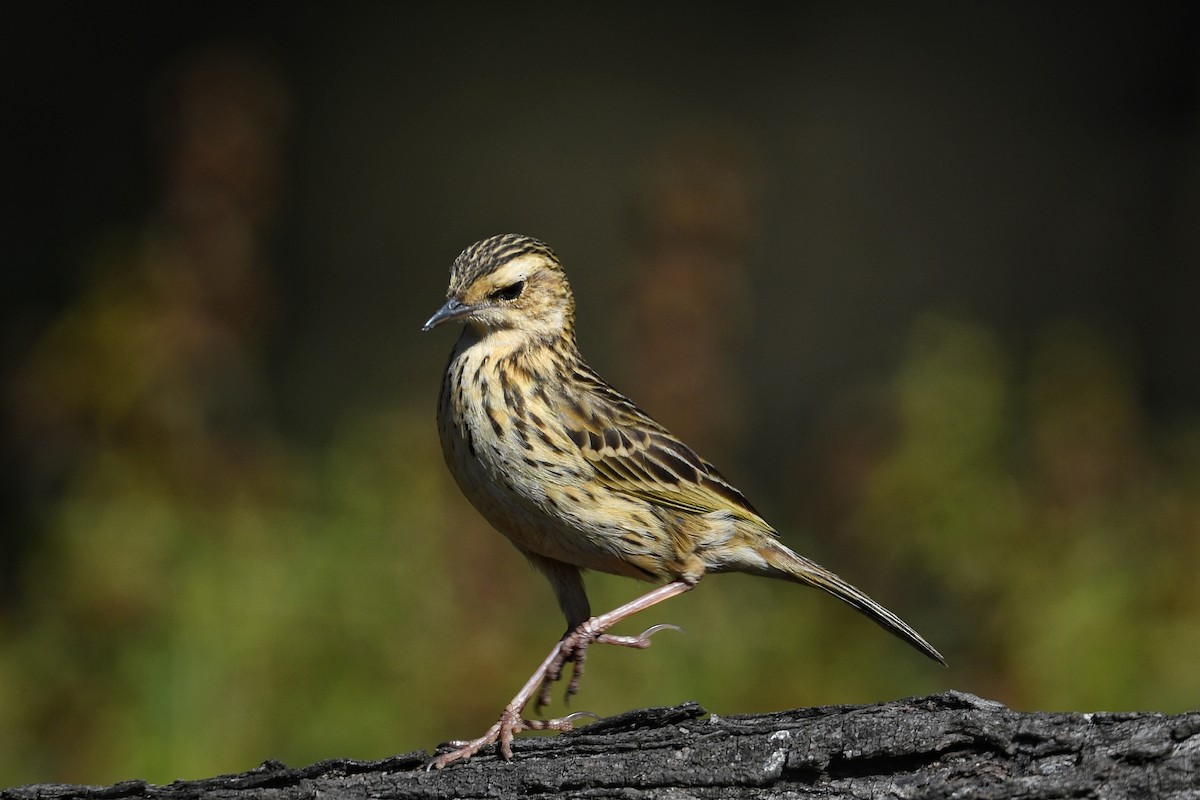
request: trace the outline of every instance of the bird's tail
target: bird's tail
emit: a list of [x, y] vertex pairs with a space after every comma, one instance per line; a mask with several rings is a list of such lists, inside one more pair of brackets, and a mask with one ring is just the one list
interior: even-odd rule
[[821, 589], [845, 602], [874, 621], [886, 630], [904, 641], [930, 658], [944, 665], [945, 661], [941, 654], [911, 627], [895, 614], [837, 575], [818, 564], [796, 553], [773, 538], [756, 543], [755, 549], [770, 567], [766, 575], [793, 581]]

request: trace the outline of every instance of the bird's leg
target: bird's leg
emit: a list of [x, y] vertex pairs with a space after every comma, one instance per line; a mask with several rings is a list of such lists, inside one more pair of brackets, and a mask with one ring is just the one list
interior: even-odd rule
[[455, 749], [434, 758], [426, 765], [427, 769], [440, 769], [453, 762], [471, 757], [485, 746], [498, 742], [502, 756], [506, 761], [512, 758], [511, 744], [515, 734], [527, 730], [551, 730], [566, 731], [572, 728], [576, 718], [583, 716], [596, 716], [587, 712], [577, 712], [562, 718], [547, 720], [527, 720], [522, 717], [522, 713], [538, 687], [543, 681], [552, 664], [558, 661], [565, 639], [556, 644], [547, 657], [502, 712], [498, 721], [479, 738], [469, 741], [450, 742]]
[[547, 663], [547, 667], [535, 705], [538, 710], [549, 704], [552, 683], [560, 679], [564, 665], [570, 660], [574, 663], [572, 675], [565, 692], [568, 702], [572, 695], [576, 694], [584, 671], [587, 649], [593, 643], [611, 644], [644, 649], [651, 645], [650, 637], [655, 633], [668, 628], [678, 630], [677, 626], [666, 624], [655, 625], [635, 636], [620, 636], [606, 633], [607, 629], [621, 621], [660, 602], [688, 591], [694, 587], [695, 583], [680, 579], [661, 586], [613, 610], [586, 620], [566, 635]]
[[562, 668], [568, 659], [575, 660], [575, 671], [568, 687], [568, 696], [576, 691], [587, 647], [594, 642], [644, 648], [649, 646], [651, 634], [673, 625], [655, 625], [637, 636], [618, 636], [604, 633], [609, 627], [662, 601], [690, 590], [695, 583], [677, 579], [613, 610], [587, 620], [558, 642], [501, 714], [499, 720], [480, 737], [474, 740], [451, 742], [455, 749], [434, 758], [427, 765], [428, 769], [440, 769], [451, 763], [471, 757], [487, 745], [498, 742], [504, 760], [512, 759], [511, 745], [515, 734], [528, 730], [571, 730], [577, 717], [594, 715], [578, 712], [559, 718], [547, 720], [525, 720], [522, 713], [541, 685], [537, 707], [545, 705], [542, 696], [548, 696], [550, 686], [561, 674]]

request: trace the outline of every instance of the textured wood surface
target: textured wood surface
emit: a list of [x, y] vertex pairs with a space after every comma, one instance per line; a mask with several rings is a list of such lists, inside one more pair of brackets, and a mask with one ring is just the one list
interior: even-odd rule
[[876, 705], [816, 707], [754, 716], [710, 717], [697, 705], [641, 710], [604, 720], [564, 735], [518, 739], [512, 762], [504, 763], [491, 750], [439, 772], [423, 769], [429, 754], [417, 752], [376, 762], [331, 760], [296, 769], [271, 761], [250, 772], [160, 786], [132, 780], [106, 787], [35, 785], [0, 791], [0, 800], [91, 798], [272, 798], [460, 798], [561, 796], [599, 798], [929, 798], [1200, 797], [1200, 711], [1176, 715], [1149, 713], [1020, 713], [971, 695], [952, 692]]

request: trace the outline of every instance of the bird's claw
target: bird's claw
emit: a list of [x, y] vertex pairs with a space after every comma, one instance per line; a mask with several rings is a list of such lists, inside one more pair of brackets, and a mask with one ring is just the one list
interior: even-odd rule
[[544, 720], [526, 720], [510, 709], [506, 709], [502, 714], [500, 720], [480, 737], [474, 740], [454, 740], [447, 743], [452, 749], [429, 760], [425, 765], [426, 771], [441, 769], [453, 762], [470, 758], [489, 744], [498, 743], [501, 755], [506, 762], [513, 758], [512, 742], [516, 734], [528, 730], [551, 730], [563, 732], [572, 730], [579, 719], [585, 718], [600, 719], [599, 715], [586, 711], [577, 711], [560, 718]]
[[636, 636], [615, 636], [608, 634], [601, 634], [596, 637], [596, 641], [609, 644], [615, 644], [643, 649], [650, 646], [650, 637], [663, 630], [673, 630], [681, 633], [685, 632], [679, 625], [667, 623], [653, 625]]
[[563, 717], [549, 720], [531, 720], [525, 721], [525, 729], [532, 730], [554, 730], [562, 732], [572, 730], [577, 719], [590, 718], [597, 721], [601, 717], [593, 712], [585, 711], [575, 711]]

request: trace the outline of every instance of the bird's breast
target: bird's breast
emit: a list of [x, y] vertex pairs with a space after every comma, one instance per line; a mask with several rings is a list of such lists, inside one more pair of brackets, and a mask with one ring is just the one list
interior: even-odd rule
[[513, 354], [490, 351], [477, 345], [456, 350], [447, 371], [439, 412], [439, 428], [446, 461], [466, 495], [492, 523], [507, 533], [527, 515], [547, 513], [547, 488], [583, 480], [586, 466], [572, 447], [554, 413], [546, 377]]
[[446, 462], [465, 496], [490, 523], [523, 550], [587, 568], [646, 579], [659, 573], [655, 567], [633, 565], [659, 561], [659, 521], [638, 501], [598, 489], [594, 469], [568, 435], [556, 408], [561, 401], [555, 370], [477, 347], [456, 348], [447, 371], [439, 409], [439, 429]]

